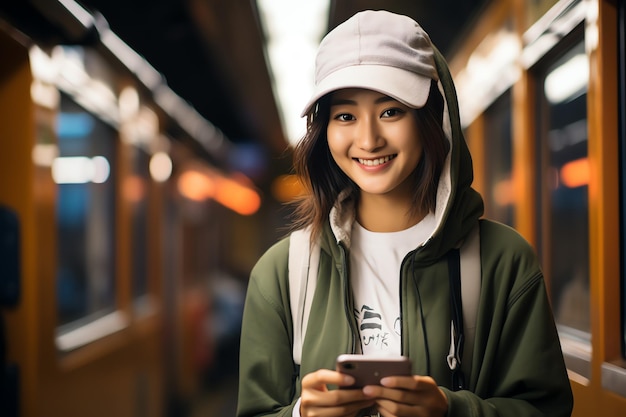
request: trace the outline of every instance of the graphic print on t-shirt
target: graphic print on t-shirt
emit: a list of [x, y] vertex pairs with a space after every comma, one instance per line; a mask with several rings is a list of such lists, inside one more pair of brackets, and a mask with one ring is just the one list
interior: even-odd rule
[[[395, 338], [400, 336], [399, 329], [390, 329], [388, 325], [385, 325], [385, 321], [380, 313], [376, 309], [364, 304], [361, 308], [356, 310], [355, 314], [359, 327], [363, 349], [372, 350], [389, 351], [390, 338]], [[399, 316], [393, 321], [394, 325], [399, 322]]]

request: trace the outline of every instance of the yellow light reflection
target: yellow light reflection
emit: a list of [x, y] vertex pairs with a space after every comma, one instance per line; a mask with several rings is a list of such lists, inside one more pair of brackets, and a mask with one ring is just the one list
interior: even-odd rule
[[569, 188], [574, 188], [587, 185], [589, 184], [590, 172], [589, 162], [588, 158], [581, 158], [567, 163], [560, 169], [560, 177], [563, 185]]
[[191, 170], [181, 174], [178, 180], [178, 187], [180, 194], [191, 200], [200, 202], [212, 197], [215, 191], [215, 182], [208, 176], [202, 173]]
[[137, 203], [144, 199], [147, 193], [146, 186], [144, 179], [136, 175], [131, 175], [124, 179], [123, 186], [123, 192], [125, 199], [133, 203]]
[[200, 202], [208, 199], [212, 199], [224, 206], [242, 215], [250, 215], [256, 213], [260, 207], [261, 203], [260, 195], [256, 191], [241, 180], [227, 177], [215, 171], [205, 168], [194, 169], [187, 170], [180, 175], [178, 179], [178, 190], [184, 197], [194, 201]]
[[295, 175], [281, 175], [274, 180], [271, 187], [273, 196], [280, 202], [289, 202], [302, 195], [305, 193], [305, 189], [299, 178]]
[[513, 182], [509, 179], [505, 179], [496, 183], [493, 189], [493, 198], [496, 203], [500, 206], [505, 206], [512, 205], [515, 201], [515, 195], [514, 191]]
[[255, 213], [260, 208], [261, 200], [259, 195], [253, 190], [233, 180], [221, 176], [217, 182], [216, 192], [214, 198], [216, 201], [242, 215], [250, 215]]

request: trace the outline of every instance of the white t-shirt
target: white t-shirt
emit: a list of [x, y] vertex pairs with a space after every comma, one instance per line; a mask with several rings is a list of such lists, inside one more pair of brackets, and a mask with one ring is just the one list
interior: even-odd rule
[[434, 214], [430, 214], [417, 224], [403, 231], [382, 233], [368, 231], [355, 221], [353, 225], [350, 252], [350, 272], [355, 304], [355, 314], [360, 333], [362, 354], [401, 355], [400, 291], [399, 284], [401, 262], [408, 253], [422, 244], [431, 234], [435, 226]]

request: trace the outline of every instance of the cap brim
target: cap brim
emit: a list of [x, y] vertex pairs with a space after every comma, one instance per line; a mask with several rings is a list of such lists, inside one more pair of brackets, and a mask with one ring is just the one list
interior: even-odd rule
[[398, 68], [394, 67], [378, 65], [357, 65], [342, 68], [325, 77], [315, 88], [312, 96], [304, 107], [301, 117], [305, 117], [319, 99], [330, 92], [346, 88], [362, 88], [376, 91], [389, 96], [398, 101], [412, 108], [422, 108], [427, 101], [430, 89], [431, 78]]

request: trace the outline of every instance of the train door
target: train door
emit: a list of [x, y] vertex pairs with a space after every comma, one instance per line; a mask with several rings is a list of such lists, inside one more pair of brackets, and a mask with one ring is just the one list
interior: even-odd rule
[[[146, 251], [155, 249], [146, 243], [151, 236], [147, 222], [151, 217], [147, 212], [148, 195], [139, 191], [147, 190], [145, 154], [134, 155], [121, 140], [120, 128], [114, 119], [96, 111], [110, 109], [108, 86], [115, 86], [116, 82], [102, 74], [105, 84], [86, 77], [85, 67], [104, 72], [105, 62], [87, 62], [89, 51], [79, 48], [56, 51], [71, 55], [77, 66], [63, 71], [68, 83], [63, 90], [35, 74], [33, 51], [5, 32], [0, 30], [0, 109], [0, 242], [2, 269], [0, 280], [0, 310], [5, 326], [2, 337], [6, 353], [0, 372], [3, 390], [2, 415], [7, 417], [72, 416], [162, 416], [164, 408], [161, 320], [150, 275]], [[43, 66], [44, 70], [55, 69], [52, 61]], [[7, 265], [18, 272], [4, 274]], [[94, 88], [98, 94], [87, 96]]]

